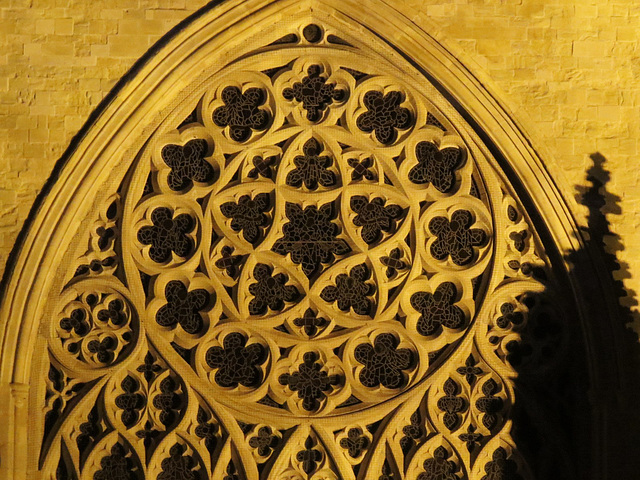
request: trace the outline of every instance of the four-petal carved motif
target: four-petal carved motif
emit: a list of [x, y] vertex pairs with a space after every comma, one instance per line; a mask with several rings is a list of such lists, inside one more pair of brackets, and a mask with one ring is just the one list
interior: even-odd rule
[[430, 183], [439, 191], [443, 193], [448, 193], [455, 187], [455, 172], [462, 166], [463, 160], [463, 151], [458, 147], [446, 147], [441, 150], [434, 143], [422, 141], [416, 145], [415, 151], [418, 162], [409, 172], [408, 176], [410, 181], [416, 184], [423, 184]]
[[205, 289], [197, 289], [189, 292], [186, 287], [182, 282], [175, 280], [168, 283], [165, 288], [165, 296], [168, 303], [159, 309], [156, 315], [156, 321], [160, 326], [174, 328], [178, 323], [184, 331], [190, 334], [198, 334], [202, 332], [204, 326], [204, 322], [200, 312], [205, 310], [211, 299], [211, 295]]
[[185, 189], [192, 185], [193, 182], [207, 183], [213, 181], [215, 172], [212, 166], [204, 159], [207, 153], [208, 147], [206, 140], [202, 139], [195, 139], [188, 142], [183, 146], [171, 144], [163, 147], [161, 153], [162, 160], [172, 169], [167, 178], [168, 184], [171, 190], [180, 191]]
[[184, 258], [188, 257], [192, 253], [194, 246], [194, 241], [187, 235], [194, 230], [196, 224], [193, 218], [187, 214], [180, 214], [174, 218], [172, 210], [166, 207], [160, 207], [153, 210], [150, 218], [153, 224], [152, 226], [144, 226], [138, 232], [138, 240], [143, 244], [152, 246], [149, 250], [149, 255], [152, 260], [157, 263], [163, 263], [169, 261], [172, 257], [172, 252], [178, 256]]
[[412, 307], [421, 314], [416, 326], [417, 331], [422, 335], [427, 336], [433, 335], [439, 332], [443, 326], [452, 329], [459, 329], [465, 324], [465, 315], [461, 308], [455, 305], [456, 302], [457, 290], [454, 284], [450, 282], [444, 282], [438, 286], [434, 293], [422, 292], [418, 292], [413, 294], [410, 299]]

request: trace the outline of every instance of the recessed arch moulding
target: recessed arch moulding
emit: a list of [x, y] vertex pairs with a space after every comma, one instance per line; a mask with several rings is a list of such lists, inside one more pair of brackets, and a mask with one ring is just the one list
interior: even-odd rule
[[[573, 218], [534, 150], [502, 107], [452, 55], [403, 12], [382, 2], [281, 1], [229, 1], [201, 11], [183, 25], [131, 74], [69, 152], [27, 230], [6, 286], [1, 311], [3, 424], [0, 451], [2, 478], [175, 478], [176, 472], [192, 472], [187, 478], [442, 478], [523, 478], [580, 475], [576, 459], [589, 456], [592, 478], [603, 478], [597, 443], [570, 446], [570, 435], [601, 431], [597, 416], [591, 424], [567, 421], [566, 398], [552, 393], [553, 387], [602, 389], [601, 365], [575, 373], [585, 350], [596, 356], [600, 347], [592, 338], [579, 289], [561, 255], [581, 248]], [[120, 464], [131, 476], [114, 477]], [[571, 381], [560, 378], [574, 367]]]

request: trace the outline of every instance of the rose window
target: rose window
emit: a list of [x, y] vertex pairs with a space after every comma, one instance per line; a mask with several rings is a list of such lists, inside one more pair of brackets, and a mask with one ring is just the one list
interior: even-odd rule
[[[513, 370], [541, 362], [540, 349], [521, 340], [522, 333], [546, 305], [530, 295], [542, 289], [538, 273], [547, 267], [538, 256], [539, 244], [521, 206], [500, 183], [483, 149], [479, 149], [433, 90], [390, 65], [363, 60], [360, 51], [326, 26], [304, 23], [287, 37], [209, 74], [202, 86], [185, 92], [136, 152], [117, 192], [107, 198], [87, 252], [72, 270], [51, 320], [41, 461], [53, 471], [82, 473], [82, 478], [226, 478], [284, 478], [354, 478], [359, 469], [377, 468], [365, 478], [461, 478], [474, 468], [498, 479], [501, 462], [513, 471], [517, 463], [496, 439], [509, 438]], [[550, 335], [541, 340], [547, 353], [557, 348], [562, 337]]]

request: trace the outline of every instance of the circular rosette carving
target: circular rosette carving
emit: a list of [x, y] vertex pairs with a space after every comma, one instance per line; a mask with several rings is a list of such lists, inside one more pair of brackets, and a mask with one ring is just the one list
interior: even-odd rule
[[287, 408], [295, 415], [305, 416], [322, 414], [326, 415], [347, 399], [351, 389], [349, 383], [345, 383], [345, 371], [341, 361], [333, 352], [318, 348], [310, 348], [310, 345], [298, 345], [291, 350], [286, 357], [280, 358], [274, 367], [270, 380], [270, 390], [275, 400], [281, 403], [286, 403]]
[[224, 397], [234, 401], [257, 401], [267, 393], [266, 380], [271, 374], [273, 359], [278, 357], [278, 350], [274, 344], [240, 326], [227, 326], [218, 326], [212, 335], [212, 339], [199, 345], [196, 355], [196, 364], [198, 373], [204, 378], [208, 378], [214, 388], [227, 391]]
[[426, 365], [422, 365], [420, 354], [415, 344], [402, 332], [398, 329], [391, 330], [387, 328], [380, 327], [375, 329], [367, 328], [361, 330], [346, 343], [343, 357], [345, 365], [351, 366], [347, 370], [347, 382], [352, 385], [353, 394], [367, 403], [380, 404], [381, 399], [393, 397], [410, 387], [425, 373]]
[[241, 251], [247, 251], [258, 246], [264, 240], [268, 230], [273, 221], [274, 197], [272, 193], [273, 187], [266, 183], [255, 184], [250, 188], [243, 184], [224, 191], [212, 198], [209, 208], [209, 214], [223, 236]]
[[224, 159], [218, 154], [214, 154], [213, 140], [202, 126], [192, 126], [186, 129], [169, 133], [161, 137], [156, 143], [152, 151], [152, 160], [154, 168], [157, 173], [157, 183], [162, 193], [187, 194], [195, 198], [207, 192], [219, 176], [220, 165], [224, 165]]
[[381, 76], [371, 78], [360, 83], [355, 90], [352, 98], [347, 109], [347, 125], [351, 132], [367, 135], [371, 138], [374, 147], [382, 146], [387, 147], [402, 143], [412, 132], [418, 119], [416, 113], [418, 109], [415, 99], [415, 95], [405, 87], [395, 83], [393, 79]]
[[343, 113], [345, 104], [355, 84], [355, 79], [345, 71], [325, 59], [305, 56], [296, 60], [290, 69], [279, 74], [274, 81], [274, 89], [279, 92], [284, 116], [291, 116], [294, 123], [300, 125], [306, 125], [322, 123], [334, 124]]
[[109, 367], [123, 360], [132, 350], [139, 336], [139, 322], [138, 317], [124, 290], [116, 282], [88, 280], [77, 284], [67, 290], [61, 300], [63, 306], [52, 324], [51, 334], [52, 338], [51, 347], [60, 361], [72, 368], [78, 368], [80, 364], [94, 368]]
[[[203, 124], [212, 135], [215, 143], [222, 146], [223, 150], [237, 149], [238, 144], [246, 144], [251, 143], [265, 135], [272, 125], [278, 125], [282, 124], [281, 113], [276, 109], [274, 94], [271, 89], [270, 80], [266, 75], [256, 72], [245, 71], [234, 73], [233, 78], [222, 77], [218, 80], [216, 89], [205, 95], [203, 102]], [[233, 79], [243, 78], [241, 83]]]
[[467, 149], [461, 138], [453, 135], [445, 135], [441, 129], [426, 127], [417, 132], [406, 142], [406, 158], [399, 167], [399, 174], [408, 189], [425, 191], [431, 198], [436, 199], [449, 197], [459, 192], [468, 192], [471, 187], [471, 175], [473, 171], [473, 162], [468, 159]]
[[401, 296], [401, 303], [402, 309], [406, 315], [406, 328], [411, 332], [415, 332], [428, 346], [428, 351], [433, 352], [458, 339], [468, 327], [475, 313], [475, 304], [472, 297], [473, 293], [470, 280], [460, 278], [447, 274], [438, 274], [428, 279], [421, 277], [416, 279], [406, 285]]
[[198, 250], [203, 240], [208, 243], [209, 239], [201, 235], [203, 220], [201, 208], [197, 202], [183, 197], [174, 197], [170, 199], [161, 194], [147, 200], [133, 211], [134, 226], [132, 231], [127, 232], [127, 236], [132, 236], [132, 254], [142, 270], [148, 274], [155, 274], [167, 269], [182, 265], [185, 270], [195, 269], [195, 265], [199, 260]]
[[422, 257], [429, 270], [435, 272], [445, 270], [465, 272], [465, 276], [472, 278], [481, 274], [489, 264], [492, 242], [492, 222], [489, 214], [480, 200], [469, 196], [459, 196], [452, 198], [438, 201], [430, 206], [423, 215], [420, 220], [426, 239], [426, 249], [422, 252]]
[[154, 297], [147, 309], [149, 319], [153, 322], [155, 331], [159, 331], [167, 341], [176, 343], [185, 348], [192, 348], [200, 338], [204, 336], [219, 316], [220, 308], [217, 296], [211, 283], [206, 277], [199, 275], [189, 278], [173, 273], [163, 274], [154, 283]]
[[341, 229], [336, 206], [333, 201], [318, 205], [302, 205], [287, 201], [284, 206], [284, 214], [287, 221], [283, 220], [277, 234], [277, 238], [270, 249], [274, 252], [288, 258], [295, 264], [299, 266], [306, 277], [311, 278], [322, 272], [325, 266], [330, 266], [335, 263], [336, 259], [351, 252], [351, 247], [341, 235]]

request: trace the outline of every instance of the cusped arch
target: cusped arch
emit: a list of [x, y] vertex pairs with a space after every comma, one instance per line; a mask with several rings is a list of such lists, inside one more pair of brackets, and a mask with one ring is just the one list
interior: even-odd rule
[[[110, 464], [125, 464], [135, 478], [160, 478], [173, 467], [202, 478], [229, 475], [248, 479], [324, 475], [328, 478], [436, 478], [488, 478], [501, 474], [525, 479], [547, 467], [526, 464], [537, 444], [525, 443], [519, 452], [517, 422], [543, 421], [536, 390], [518, 404], [519, 393], [534, 390], [575, 350], [599, 358], [611, 333], [594, 327], [579, 285], [563, 256], [583, 248], [575, 220], [539, 155], [501, 103], [406, 8], [372, 0], [364, 10], [357, 1], [227, 1], [199, 12], [168, 37], [118, 89], [65, 158], [25, 232], [6, 284], [0, 316], [2, 409], [8, 420], [2, 443], [0, 470], [9, 478], [109, 478]], [[560, 452], [566, 433], [550, 416], [537, 432], [557, 450], [549, 468], [575, 469], [571, 451]], [[616, 383], [616, 363], [591, 362], [576, 384], [597, 390]], [[551, 325], [558, 335], [538, 339], [531, 330]], [[588, 466], [594, 478], [604, 478], [597, 458]]]

